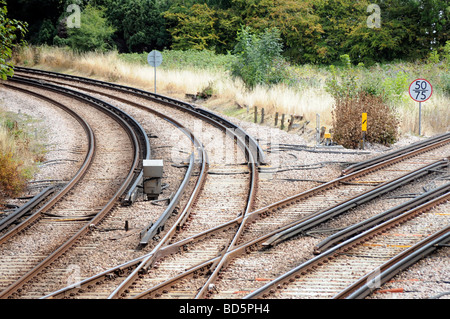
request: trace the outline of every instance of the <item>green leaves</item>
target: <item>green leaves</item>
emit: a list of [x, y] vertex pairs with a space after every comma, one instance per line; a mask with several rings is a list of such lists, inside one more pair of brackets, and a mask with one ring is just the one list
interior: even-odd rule
[[27, 24], [7, 17], [7, 9], [5, 0], [0, 0], [0, 77], [2, 80], [6, 80], [8, 76], [12, 76], [14, 73], [13, 69], [13, 65], [10, 61], [12, 54], [12, 49], [21, 43], [17, 42], [17, 38], [24, 37], [27, 30]]
[[170, 27], [168, 28], [173, 40], [172, 48], [176, 50], [182, 50], [191, 49], [202, 50], [214, 47], [218, 43], [219, 37], [215, 29], [215, 24], [218, 19], [215, 11], [206, 4], [195, 4], [190, 7], [181, 6], [177, 5], [173, 5], [169, 10], [164, 13], [164, 16], [169, 23]]
[[282, 65], [284, 61], [281, 54], [283, 48], [279, 30], [275, 28], [266, 30], [260, 34], [252, 33], [249, 27], [242, 29], [238, 36], [237, 44], [234, 51], [236, 58], [234, 62], [231, 66], [231, 72], [233, 76], [241, 78], [249, 90], [259, 84], [272, 84], [280, 82], [283, 77], [282, 73], [285, 69]]
[[68, 28], [68, 37], [67, 42], [72, 49], [81, 52], [94, 51], [96, 50], [104, 52], [112, 48], [112, 36], [115, 30], [109, 23], [104, 16], [106, 10], [89, 5], [83, 9], [81, 16], [81, 21], [80, 28]]

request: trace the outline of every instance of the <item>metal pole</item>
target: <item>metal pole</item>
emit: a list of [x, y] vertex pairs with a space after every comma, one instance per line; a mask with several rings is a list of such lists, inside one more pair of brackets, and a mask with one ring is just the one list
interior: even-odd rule
[[156, 65], [154, 68], [154, 91], [156, 95]]
[[421, 116], [421, 112], [422, 114], [421, 109], [421, 102], [419, 102], [419, 136], [421, 136], [421, 119], [422, 121]]

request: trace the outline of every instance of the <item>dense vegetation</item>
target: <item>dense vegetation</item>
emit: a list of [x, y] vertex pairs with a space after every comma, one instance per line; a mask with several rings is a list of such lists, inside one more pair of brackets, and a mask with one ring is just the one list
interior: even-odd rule
[[36, 140], [31, 128], [37, 129], [35, 121], [30, 117], [24, 114], [17, 114], [6, 112], [0, 108], [0, 199], [5, 196], [14, 196], [19, 194], [25, 187], [28, 179], [31, 179], [36, 169], [36, 163], [42, 162], [45, 157], [45, 153], [44, 146]]
[[[345, 0], [190, 0], [17, 0], [9, 4], [9, 9], [13, 17], [31, 24], [28, 40], [33, 44], [57, 44], [66, 43], [79, 50], [90, 50], [95, 43], [99, 49], [107, 49], [105, 42], [116, 47], [121, 52], [148, 52], [152, 49], [202, 50], [206, 49], [219, 53], [233, 52], [238, 41], [238, 34], [244, 26], [261, 33], [274, 28], [279, 31], [283, 47], [283, 54], [290, 62], [330, 64], [340, 60], [340, 56], [347, 54], [355, 64], [362, 62], [366, 65], [398, 59], [416, 60], [428, 57], [432, 49], [439, 53], [450, 36], [450, 6], [447, 0], [387, 0], [381, 1], [363, 0], [359, 1]], [[76, 30], [68, 31], [63, 21], [73, 13], [66, 8], [72, 3], [78, 3], [82, 11], [87, 10], [89, 17], [81, 24], [96, 25], [88, 31]], [[367, 11], [371, 3], [379, 4], [380, 27], [371, 27], [368, 23], [375, 11]], [[82, 43], [68, 40], [75, 35], [88, 41], [85, 48]], [[89, 38], [98, 39], [90, 44]]]
[[6, 79], [7, 75], [12, 75], [13, 72], [12, 67], [10, 60], [12, 56], [13, 49], [17, 46], [21, 39], [25, 35], [26, 31], [27, 24], [19, 21], [15, 19], [10, 19], [8, 16], [8, 12], [5, 0], [0, 0], [0, 79]]
[[[448, 96], [450, 92], [450, 6], [447, 0], [360, 0], [180, 0], [17, 0], [8, 4], [11, 16], [29, 23], [28, 42], [34, 45], [54, 45], [66, 48], [76, 53], [117, 50], [123, 60], [146, 63], [146, 54], [155, 48], [164, 52], [164, 68], [196, 67], [209, 70], [221, 68], [235, 78], [239, 78], [250, 92], [259, 86], [271, 87], [278, 84], [300, 89], [306, 86], [326, 89], [336, 101], [333, 120], [333, 127], [348, 128], [350, 121], [355, 128], [359, 125], [358, 114], [363, 111], [361, 105], [376, 105], [378, 121], [389, 126], [373, 126], [369, 141], [386, 144], [394, 142], [398, 136], [395, 106], [405, 102], [405, 88], [416, 74], [431, 76], [437, 92]], [[337, 139], [344, 145], [355, 146], [355, 140], [349, 134], [341, 134], [335, 130]], [[348, 109], [347, 117], [336, 116], [340, 109]], [[305, 71], [307, 65], [314, 65], [311, 74]], [[323, 72], [325, 79], [317, 79], [316, 72]], [[213, 85], [208, 85], [208, 91], [214, 91]]]

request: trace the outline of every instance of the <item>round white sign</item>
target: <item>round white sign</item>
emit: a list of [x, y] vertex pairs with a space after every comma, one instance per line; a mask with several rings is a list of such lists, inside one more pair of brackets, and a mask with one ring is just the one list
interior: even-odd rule
[[156, 67], [160, 66], [163, 60], [161, 52], [157, 51], [158, 50], [153, 50], [148, 54], [147, 59], [148, 62], [151, 66]]
[[423, 102], [428, 100], [431, 96], [433, 92], [433, 90], [432, 86], [429, 81], [428, 81], [424, 79], [416, 79], [410, 84], [409, 91], [410, 97], [414, 100], [418, 102]]

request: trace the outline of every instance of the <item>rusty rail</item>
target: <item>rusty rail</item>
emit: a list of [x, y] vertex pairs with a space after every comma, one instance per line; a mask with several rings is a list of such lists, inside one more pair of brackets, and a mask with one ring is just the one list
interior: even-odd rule
[[[330, 262], [341, 253], [349, 249], [365, 243], [368, 240], [382, 234], [390, 228], [395, 227], [412, 219], [419, 215], [424, 211], [428, 210], [445, 202], [450, 199], [450, 192], [447, 193], [402, 214], [381, 224], [362, 233], [332, 248], [312, 259], [296, 267], [284, 274], [276, 278], [269, 283], [247, 295], [244, 299], [251, 299], [261, 297], [266, 297], [279, 287], [290, 282], [311, 271], [322, 265]], [[344, 298], [365, 283], [371, 274], [362, 278], [356, 283], [336, 296], [334, 298]], [[382, 266], [383, 270], [389, 268], [390, 262]], [[446, 231], [448, 232], [448, 227]]]
[[[33, 269], [24, 275], [18, 280], [0, 293], [0, 298], [6, 298], [10, 296], [21, 287], [62, 255], [68, 250], [82, 237], [91, 231], [91, 226], [101, 222], [104, 217], [108, 214], [117, 203], [122, 196], [130, 187], [136, 177], [136, 168], [138, 167], [141, 151], [140, 147], [147, 137], [145, 134], [139, 138], [135, 135], [145, 133], [144, 131], [137, 130], [135, 124], [138, 124], [132, 117], [112, 106], [102, 101], [77, 92], [66, 89], [62, 90], [58, 87], [30, 80], [13, 78], [12, 82], [18, 82], [30, 86], [39, 87], [72, 97], [83, 101], [101, 110], [114, 119], [122, 126], [130, 137], [134, 150], [134, 159], [130, 169], [124, 181], [115, 194], [101, 210], [98, 214], [93, 217], [90, 221], [68, 240], [42, 261]], [[95, 139], [91, 130], [88, 138], [90, 144], [88, 156], [89, 160], [85, 162], [79, 174], [56, 196], [44, 206], [48, 209], [55, 204], [62, 196], [68, 192], [70, 188], [78, 182], [85, 173], [89, 167], [95, 151]], [[45, 209], [41, 209], [31, 217], [26, 220], [27, 224], [41, 217], [41, 212]], [[25, 227], [24, 223], [4, 236], [10, 235]], [[145, 153], [149, 154], [151, 148], [144, 149]], [[50, 98], [41, 96], [48, 100]]]

